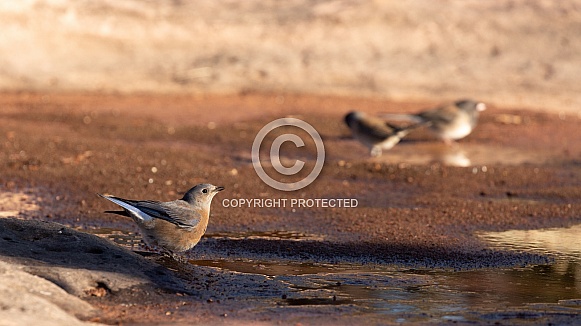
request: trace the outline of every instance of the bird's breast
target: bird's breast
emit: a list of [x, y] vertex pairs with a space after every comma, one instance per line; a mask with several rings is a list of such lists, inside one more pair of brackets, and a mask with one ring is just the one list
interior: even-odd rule
[[190, 249], [198, 243], [205, 232], [207, 225], [200, 223], [194, 227], [184, 228], [178, 226], [172, 223], [162, 220], [157, 219], [153, 228], [146, 229], [144, 231], [149, 239], [154, 241], [156, 245], [171, 251], [174, 252], [182, 252]]

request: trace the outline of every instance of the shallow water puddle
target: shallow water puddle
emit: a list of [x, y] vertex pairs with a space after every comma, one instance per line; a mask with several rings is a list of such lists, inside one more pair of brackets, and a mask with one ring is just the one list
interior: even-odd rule
[[559, 228], [535, 230], [514, 230], [502, 232], [495, 232], [479, 233], [478, 236], [488, 242], [495, 248], [533, 252], [548, 255], [555, 259], [554, 263], [547, 265], [542, 265], [506, 271], [510, 282], [503, 282], [507, 287], [499, 287], [499, 291], [505, 292], [506, 296], [525, 303], [544, 302], [558, 302], [562, 304], [572, 304], [580, 306], [577, 299], [581, 299], [581, 224], [568, 228]]
[[481, 232], [476, 235], [490, 243], [493, 247], [503, 249], [512, 249], [537, 252], [555, 256], [560, 261], [567, 260], [579, 263], [581, 260], [581, 225], [577, 225], [569, 228], [559, 228], [535, 230], [515, 230], [500, 232]]
[[345, 266], [338, 266], [327, 264], [298, 263], [296, 262], [271, 262], [256, 260], [245, 260], [239, 259], [237, 260], [189, 260], [189, 262], [195, 265], [213, 267], [236, 272], [252, 274], [258, 274], [271, 277], [275, 276], [292, 275], [302, 275], [326, 273], [336, 273], [345, 269]]
[[[536, 319], [554, 310], [566, 314], [577, 314], [577, 309], [581, 303], [577, 298], [581, 298], [580, 266], [565, 266], [557, 265], [537, 266], [509, 269], [491, 269], [459, 272], [443, 271], [411, 270], [375, 266], [314, 264], [247, 260], [230, 261], [226, 260], [191, 260], [192, 264], [217, 268], [247, 274], [258, 274], [286, 283], [289, 289], [279, 300], [279, 306], [298, 307], [315, 310], [322, 305], [347, 305], [364, 314], [379, 314], [398, 322], [411, 321], [480, 321], [484, 318], [491, 319], [506, 319], [512, 308], [519, 310], [533, 311]], [[522, 313], [514, 318], [522, 318]]]
[[253, 231], [249, 232], [224, 232], [208, 233], [203, 236], [206, 238], [237, 240], [249, 239], [250, 240], [258, 239], [269, 240], [280, 240], [303, 241], [311, 240], [312, 241], [319, 241], [324, 240], [324, 237], [320, 235], [310, 234], [300, 232], [292, 231], [266, 231], [262, 232], [258, 231]]
[[504, 250], [530, 251], [550, 255], [554, 260], [554, 264], [507, 268], [472, 270], [459, 272], [436, 270], [413, 270], [390, 266], [377, 266], [346, 264], [325, 264], [247, 260], [193, 260], [193, 264], [213, 267], [236, 272], [263, 275], [288, 284], [290, 291], [281, 298], [279, 304], [289, 308], [300, 306], [313, 309], [322, 305], [342, 305], [356, 308], [359, 313], [381, 315], [393, 322], [420, 321], [431, 322], [445, 321], [460, 322], [518, 320], [542, 321], [550, 318], [576, 319], [581, 311], [581, 225], [573, 228], [525, 231], [511, 231], [495, 233], [478, 233], [479, 237], [490, 243], [492, 247]]
[[[397, 266], [318, 263], [267, 259], [251, 259], [240, 257], [225, 259], [190, 259], [190, 263], [197, 266], [211, 267], [222, 271], [239, 273], [242, 281], [246, 275], [261, 276], [282, 284], [286, 291], [275, 298], [254, 298], [258, 310], [294, 309], [316, 312], [325, 307], [337, 309], [336, 313], [357, 315], [366, 314], [390, 322], [495, 322], [506, 321], [543, 322], [563, 318], [567, 321], [581, 319], [581, 251], [581, 225], [573, 228], [540, 230], [479, 233], [478, 237], [490, 243], [492, 247], [504, 250], [530, 251], [549, 255], [555, 259], [553, 264], [510, 268], [484, 269], [464, 271], [413, 269]], [[318, 237], [297, 232], [254, 232], [250, 233], [224, 233], [210, 234], [211, 237], [233, 239], [274, 238], [299, 241]], [[126, 246], [135, 243], [126, 239], [135, 235], [115, 231], [109, 238]], [[251, 287], [245, 298], [253, 296]]]

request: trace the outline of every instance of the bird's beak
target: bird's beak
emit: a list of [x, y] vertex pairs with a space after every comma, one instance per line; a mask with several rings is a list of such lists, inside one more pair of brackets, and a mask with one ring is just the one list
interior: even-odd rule
[[224, 190], [225, 188], [221, 186], [216, 187], [214, 188], [214, 192], [218, 192]]

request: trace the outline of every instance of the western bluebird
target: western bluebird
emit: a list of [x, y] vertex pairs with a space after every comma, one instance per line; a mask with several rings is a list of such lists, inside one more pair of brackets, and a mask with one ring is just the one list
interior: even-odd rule
[[225, 188], [209, 184], [199, 184], [187, 191], [182, 199], [166, 202], [147, 200], [129, 200], [107, 195], [98, 195], [122, 207], [124, 211], [114, 213], [131, 217], [136, 223], [141, 231], [145, 243], [154, 248], [159, 248], [168, 252], [173, 255], [173, 252], [182, 252], [190, 249], [196, 245], [206, 231], [209, 219], [211, 201], [216, 194]]

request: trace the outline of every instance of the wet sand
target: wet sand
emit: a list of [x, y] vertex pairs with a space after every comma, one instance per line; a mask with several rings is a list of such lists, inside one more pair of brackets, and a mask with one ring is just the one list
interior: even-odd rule
[[[441, 103], [406, 103], [361, 98], [249, 93], [224, 96], [173, 96], [58, 93], [8, 93], [0, 95], [0, 132], [2, 150], [0, 154], [2, 192], [25, 193], [32, 208], [19, 210], [18, 218], [53, 221], [93, 233], [105, 228], [135, 232], [132, 221], [103, 213], [113, 207], [94, 193], [108, 193], [128, 198], [171, 200], [179, 197], [192, 185], [206, 181], [227, 188], [214, 199], [208, 235], [189, 255], [192, 260], [248, 259], [333, 264], [348, 264], [448, 270], [510, 267], [547, 262], [543, 255], [490, 249], [474, 232], [570, 226], [581, 222], [581, 159], [580, 116], [532, 111], [522, 108], [491, 107], [485, 111], [475, 132], [452, 148], [446, 147], [426, 132], [419, 131], [380, 158], [370, 158], [366, 149], [351, 138], [341, 119], [352, 107], [369, 112], [415, 112]], [[321, 305], [314, 320], [310, 310], [256, 310], [252, 295], [210, 305], [208, 299], [157, 291], [141, 302], [141, 295], [129, 292], [88, 301], [104, 311], [97, 321], [108, 323], [181, 322], [224, 322], [223, 313], [241, 322], [296, 320], [304, 322], [338, 322], [333, 306]], [[257, 132], [273, 119], [291, 116], [307, 121], [322, 135], [327, 155], [321, 175], [311, 185], [299, 191], [287, 193], [274, 190], [260, 180], [253, 169], [250, 148]], [[356, 198], [357, 208], [225, 208], [222, 200], [235, 198]], [[310, 162], [314, 160], [312, 152], [287, 148], [285, 154], [291, 158], [296, 154]], [[383, 322], [377, 315], [359, 316], [354, 312], [341, 315], [374, 323]], [[188, 308], [182, 313], [165, 315], [168, 310], [180, 305]], [[189, 278], [192, 266], [182, 277]], [[273, 291], [272, 298], [281, 294]]]

